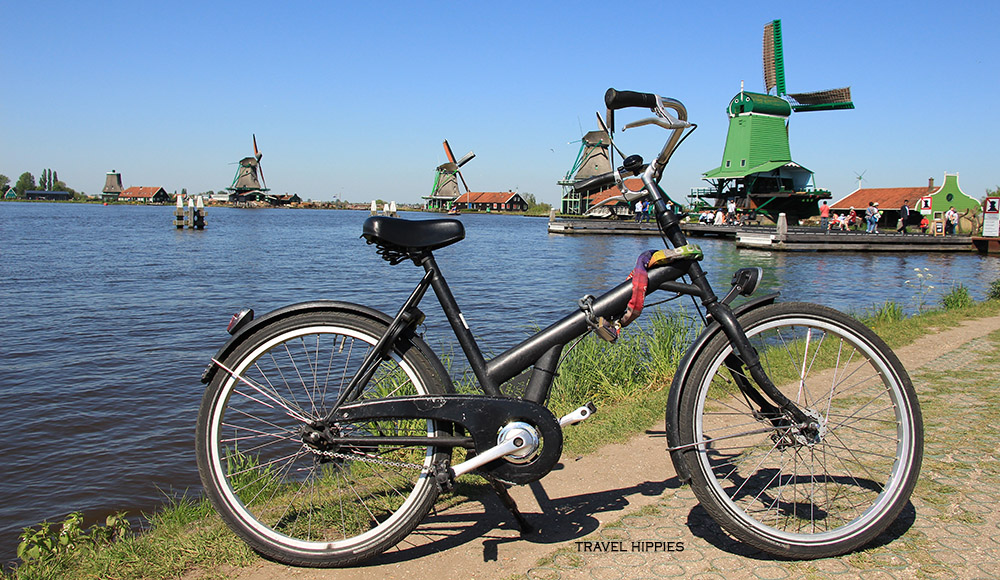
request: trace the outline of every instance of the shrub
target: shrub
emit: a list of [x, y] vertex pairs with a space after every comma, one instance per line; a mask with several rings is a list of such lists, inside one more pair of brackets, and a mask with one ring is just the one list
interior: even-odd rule
[[987, 300], [1000, 300], [1000, 278], [992, 282], [989, 287], [987, 294]]

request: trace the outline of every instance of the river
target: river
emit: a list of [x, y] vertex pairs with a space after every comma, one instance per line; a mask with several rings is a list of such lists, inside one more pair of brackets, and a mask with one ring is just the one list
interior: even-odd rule
[[[289, 303], [325, 298], [359, 302], [393, 313], [422, 275], [409, 261], [391, 268], [359, 236], [367, 212], [318, 210], [208, 208], [206, 230], [178, 230], [171, 225], [173, 207], [0, 202], [0, 307], [4, 329], [0, 346], [0, 450], [4, 472], [0, 482], [0, 562], [12, 561], [20, 528], [82, 510], [91, 522], [117, 510], [149, 514], [171, 497], [200, 494], [193, 444], [195, 418], [203, 390], [199, 378], [209, 358], [226, 339], [225, 327], [232, 313], [247, 305], [262, 313]], [[499, 215], [463, 215], [467, 239], [435, 253], [485, 353], [497, 353], [523, 339], [534, 326], [544, 326], [576, 308], [577, 299], [617, 284], [629, 273], [637, 255], [658, 242], [650, 237], [548, 235], [544, 219]], [[1000, 277], [1000, 259], [972, 254], [776, 253], [736, 249], [730, 241], [703, 239], [704, 265], [719, 294], [728, 289], [732, 271], [741, 265], [765, 268], [764, 290], [781, 290], [784, 299], [814, 301], [856, 313], [891, 299], [913, 313], [921, 300], [932, 305], [957, 282], [966, 285], [975, 299], [982, 299], [992, 281]], [[446, 351], [459, 351], [431, 295], [422, 308], [428, 315], [427, 342]], [[921, 292], [913, 269], [931, 276]], [[422, 219], [439, 216], [407, 212], [403, 217]]]

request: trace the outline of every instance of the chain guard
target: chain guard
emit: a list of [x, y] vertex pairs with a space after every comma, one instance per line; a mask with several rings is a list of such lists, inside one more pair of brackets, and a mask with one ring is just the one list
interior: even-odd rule
[[518, 464], [509, 462], [502, 458], [487, 464], [478, 470], [483, 475], [514, 484], [524, 484], [539, 480], [551, 471], [561, 456], [562, 432], [557, 419], [546, 407], [521, 399], [475, 395], [456, 395], [452, 396], [429, 395], [380, 399], [344, 405], [332, 414], [330, 419], [335, 422], [348, 422], [397, 418], [402, 419], [429, 419], [457, 424], [464, 428], [474, 441], [476, 453], [481, 453], [497, 445], [499, 430], [512, 421], [521, 421], [532, 425], [540, 434], [541, 446], [537, 455], [530, 462]]

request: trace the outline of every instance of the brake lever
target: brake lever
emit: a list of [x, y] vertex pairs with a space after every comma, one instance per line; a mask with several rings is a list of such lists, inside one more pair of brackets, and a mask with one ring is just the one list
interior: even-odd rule
[[655, 117], [641, 119], [627, 124], [622, 129], [623, 132], [628, 129], [653, 124], [668, 130], [685, 129], [691, 127], [691, 123], [680, 120], [667, 113], [668, 120]]

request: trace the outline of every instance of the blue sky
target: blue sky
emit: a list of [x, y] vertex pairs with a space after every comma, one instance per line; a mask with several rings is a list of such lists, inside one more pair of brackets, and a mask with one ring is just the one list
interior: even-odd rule
[[[593, 129], [607, 87], [657, 93], [682, 99], [699, 128], [676, 154], [662, 184], [681, 200], [721, 158], [727, 129], [726, 106], [745, 80], [747, 90], [762, 91], [761, 42], [763, 25], [775, 18], [782, 19], [787, 86], [794, 93], [851, 85], [856, 110], [793, 114], [790, 129], [793, 159], [814, 171], [817, 186], [829, 188], [837, 199], [853, 191], [863, 171], [866, 187], [918, 186], [957, 171], [963, 191], [977, 198], [1000, 183], [996, 160], [1000, 116], [995, 113], [1000, 76], [997, 58], [998, 1], [773, 3], [770, 10], [748, 2], [266, 2], [4, 2], [5, 33], [0, 48], [0, 172], [12, 179], [50, 167], [71, 187], [94, 194], [102, 188], [107, 170], [121, 171], [125, 185], [164, 186], [169, 192], [218, 190], [230, 185], [238, 159], [252, 153], [251, 134], [256, 134], [268, 187], [308, 198], [416, 202], [431, 189], [435, 167], [446, 159], [440, 142], [448, 138], [457, 156], [473, 149], [477, 155], [462, 171], [473, 191], [517, 190], [557, 204], [560, 180], [577, 155], [581, 133]], [[620, 136], [619, 146], [650, 158], [662, 142], [661, 130], [646, 127]]]

